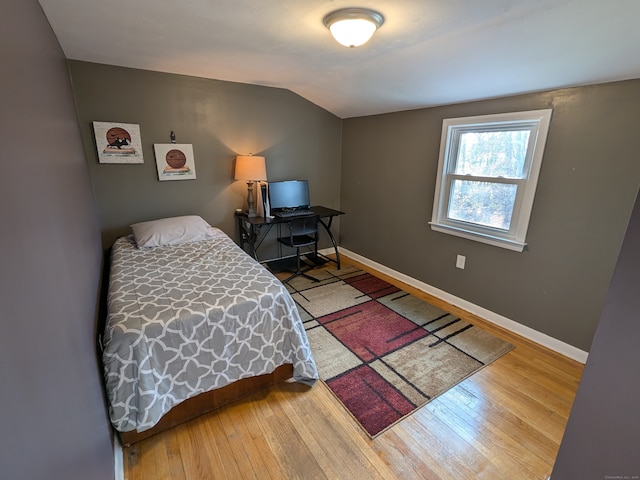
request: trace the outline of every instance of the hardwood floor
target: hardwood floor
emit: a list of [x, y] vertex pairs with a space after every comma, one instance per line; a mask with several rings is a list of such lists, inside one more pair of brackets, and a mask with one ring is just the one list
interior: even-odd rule
[[[553, 352], [376, 272], [372, 272], [513, 343], [515, 349], [435, 399], [373, 440], [369, 438], [323, 383], [319, 382], [311, 389], [295, 383], [285, 383], [124, 449], [125, 480], [198, 479], [423, 479], [435, 480], [490, 479], [546, 480], [551, 472], [582, 371], [583, 365]], [[370, 271], [366, 266], [343, 259]]]

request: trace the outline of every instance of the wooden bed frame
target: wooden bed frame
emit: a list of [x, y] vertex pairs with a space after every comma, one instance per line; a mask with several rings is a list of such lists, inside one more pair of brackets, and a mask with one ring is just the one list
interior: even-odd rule
[[293, 367], [290, 363], [278, 367], [273, 373], [241, 379], [222, 388], [203, 393], [182, 402], [174, 407], [162, 417], [160, 421], [152, 428], [139, 433], [135, 431], [125, 432], [118, 432], [123, 446], [128, 446], [190, 420], [236, 401], [242, 398], [267, 388], [275, 384], [291, 378], [293, 374]]

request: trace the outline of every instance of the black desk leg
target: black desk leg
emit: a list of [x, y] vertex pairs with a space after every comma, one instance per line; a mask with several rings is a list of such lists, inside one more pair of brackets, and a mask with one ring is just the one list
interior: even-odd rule
[[[325, 223], [321, 217], [318, 222], [323, 226], [329, 237], [335, 250], [337, 268], [339, 271], [340, 267], [340, 257], [337, 244], [333, 235], [332, 236], [331, 227], [333, 216], [329, 217], [328, 223]], [[317, 245], [316, 250], [317, 252]]]
[[[258, 260], [255, 242], [255, 229], [253, 224], [244, 221], [241, 219], [239, 219], [239, 223], [240, 247], [245, 251], [245, 243], [248, 244], [249, 249], [248, 253], [255, 259]], [[247, 223], [249, 226], [247, 230], [246, 226]]]

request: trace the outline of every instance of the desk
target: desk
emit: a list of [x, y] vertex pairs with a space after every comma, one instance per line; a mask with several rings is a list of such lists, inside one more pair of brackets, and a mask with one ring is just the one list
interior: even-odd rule
[[[283, 224], [289, 221], [291, 218], [269, 217], [250, 217], [245, 213], [236, 213], [236, 220], [240, 241], [240, 247], [247, 251], [246, 245], [249, 253], [258, 261], [257, 250], [268, 233], [274, 225]], [[312, 206], [311, 209], [319, 218], [319, 224], [323, 227], [332, 243], [336, 257], [337, 268], [340, 269], [340, 260], [338, 248], [336, 241], [332, 234], [331, 229], [332, 222], [334, 217], [345, 214], [344, 212], [326, 207], [322, 206]]]

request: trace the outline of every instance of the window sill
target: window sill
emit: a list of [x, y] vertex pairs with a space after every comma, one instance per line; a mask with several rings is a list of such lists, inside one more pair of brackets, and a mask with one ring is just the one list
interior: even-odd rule
[[522, 242], [517, 241], [469, 231], [447, 225], [430, 222], [432, 230], [442, 233], [448, 234], [483, 243], [518, 252], [522, 252], [527, 244]]

